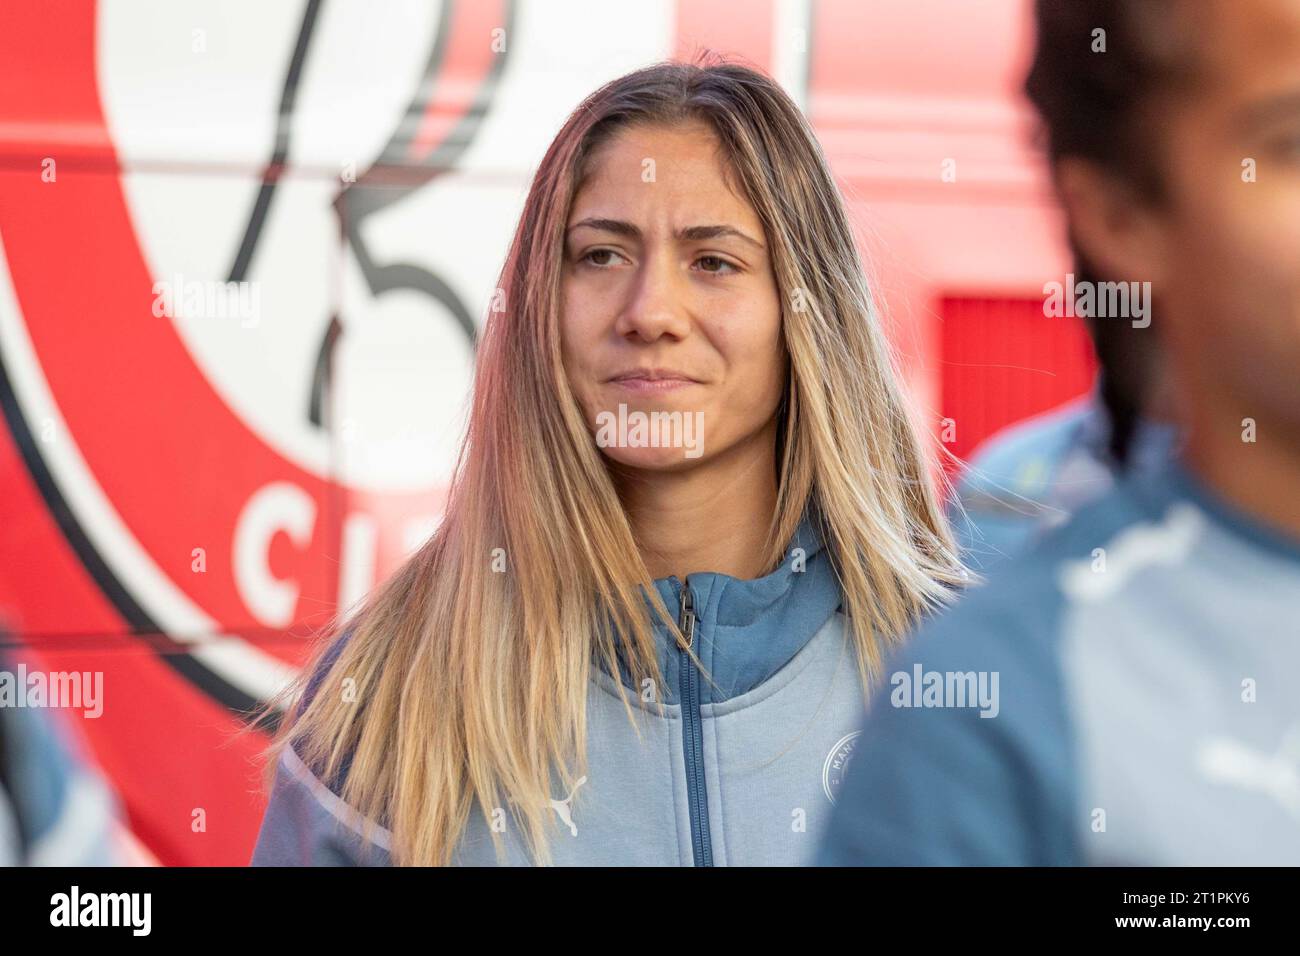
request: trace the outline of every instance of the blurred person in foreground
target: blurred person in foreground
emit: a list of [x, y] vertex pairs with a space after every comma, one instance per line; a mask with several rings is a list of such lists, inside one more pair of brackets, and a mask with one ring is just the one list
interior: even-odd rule
[[1157, 302], [1155, 332], [1186, 431], [1185, 448], [1164, 470], [1128, 478], [970, 593], [954, 611], [930, 624], [890, 663], [888, 685], [878, 688], [818, 861], [827, 864], [1293, 864], [1300, 860], [1300, 703], [1293, 685], [1300, 668], [1300, 131], [1300, 5], [1290, 0], [1038, 0], [1038, 50], [1026, 88], [1045, 121], [1053, 168], [1075, 248], [1097, 274], [1113, 280], [1150, 280]]
[[[949, 514], [966, 565], [982, 573], [1033, 545], [1043, 534], [1064, 523], [1081, 507], [1105, 494], [1125, 475], [1141, 475], [1161, 469], [1178, 450], [1182, 436], [1177, 423], [1176, 398], [1164, 366], [1157, 338], [1145, 321], [1131, 322], [1082, 313], [1099, 370], [1089, 394], [1004, 428], [983, 443], [961, 473]], [[1077, 279], [1094, 286], [1099, 281], [1095, 270], [1072, 241]], [[1078, 122], [1068, 102], [1062, 102], [1049, 126], [1058, 130]]]
[[[117, 800], [108, 784], [86, 759], [80, 740], [53, 710], [11, 705], [7, 700], [0, 704], [0, 866], [120, 866], [128, 862], [119, 822]], [[0, 672], [12, 673], [10, 656], [0, 653]]]

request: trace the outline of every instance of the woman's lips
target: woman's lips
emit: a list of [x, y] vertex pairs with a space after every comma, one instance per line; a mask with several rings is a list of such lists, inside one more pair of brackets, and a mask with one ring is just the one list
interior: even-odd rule
[[610, 379], [609, 384], [635, 394], [661, 394], [678, 390], [701, 383], [680, 373], [655, 370], [646, 372], [639, 371], [623, 373]]
[[626, 391], [638, 394], [662, 394], [678, 390], [698, 383], [691, 380], [679, 379], [649, 379], [632, 378], [615, 380], [610, 383]]

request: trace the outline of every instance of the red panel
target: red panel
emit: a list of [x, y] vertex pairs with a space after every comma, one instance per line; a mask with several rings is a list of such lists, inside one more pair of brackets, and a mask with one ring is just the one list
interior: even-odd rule
[[1052, 408], [1085, 393], [1091, 386], [1097, 367], [1086, 328], [1079, 318], [1044, 317], [1042, 300], [949, 298], [941, 301], [942, 330], [941, 397], [942, 417], [955, 422], [955, 440], [945, 446], [955, 455], [965, 458], [986, 438], [1007, 425]]
[[93, 633], [111, 633], [126, 628], [119, 614], [102, 594], [63, 535], [31, 477], [7, 427], [0, 422], [0, 491], [4, 497], [0, 544], [0, 625], [16, 633], [43, 633], [72, 630]]

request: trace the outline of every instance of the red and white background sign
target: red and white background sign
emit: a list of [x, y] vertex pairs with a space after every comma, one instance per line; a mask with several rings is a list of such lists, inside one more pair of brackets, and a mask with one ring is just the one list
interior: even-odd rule
[[[0, 38], [0, 620], [45, 668], [104, 672], [104, 711], [94, 720], [69, 712], [120, 795], [135, 837], [162, 864], [245, 864], [262, 814], [256, 734], [236, 736], [246, 713], [295, 671], [315, 630], [364, 594], [435, 528], [465, 408], [475, 339], [534, 166], [570, 109], [601, 82], [655, 60], [713, 48], [771, 72], [807, 111], [846, 192], [921, 422], [954, 419], [962, 456], [996, 428], [1077, 395], [1090, 384], [1091, 362], [1079, 327], [1042, 321], [1042, 286], [1068, 271], [1056, 218], [1016, 93], [1029, 31], [1026, 3], [946, 0], [668, 0], [596, 6], [571, 0], [233, 2], [60, 0], [4, 6]], [[220, 300], [238, 282], [245, 298]]]

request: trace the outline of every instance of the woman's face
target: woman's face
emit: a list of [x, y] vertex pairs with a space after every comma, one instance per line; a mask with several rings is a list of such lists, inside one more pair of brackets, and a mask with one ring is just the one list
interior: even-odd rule
[[562, 279], [562, 343], [565, 369], [599, 446], [609, 459], [632, 468], [682, 470], [746, 448], [770, 453], [775, 417], [785, 380], [780, 301], [762, 225], [752, 206], [726, 185], [717, 137], [705, 123], [676, 126], [634, 126], [618, 132], [593, 155], [588, 177], [579, 188], [567, 222]]

